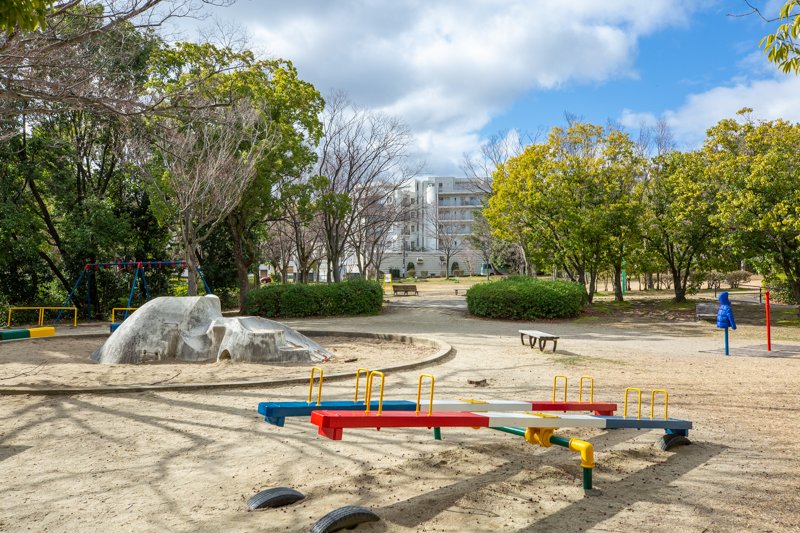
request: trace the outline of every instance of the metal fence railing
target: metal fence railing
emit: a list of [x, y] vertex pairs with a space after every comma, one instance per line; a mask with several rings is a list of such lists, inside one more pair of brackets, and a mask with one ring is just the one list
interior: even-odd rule
[[[734, 297], [742, 295], [749, 295], [758, 296], [758, 302], [763, 304], [764, 294], [764, 288], [760, 286], [755, 286], [741, 285], [737, 288], [733, 289], [723, 289], [732, 293], [730, 295]], [[716, 298], [719, 292], [723, 292], [724, 290], [716, 286], [714, 288], [714, 297]]]

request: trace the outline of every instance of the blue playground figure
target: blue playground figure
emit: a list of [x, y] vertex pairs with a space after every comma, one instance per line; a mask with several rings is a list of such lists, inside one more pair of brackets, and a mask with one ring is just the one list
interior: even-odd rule
[[717, 328], [724, 329], [725, 333], [724, 341], [725, 355], [729, 355], [729, 349], [728, 328], [732, 328], [734, 331], [737, 328], [730, 302], [728, 292], [724, 291], [719, 294], [718, 298], [720, 303], [720, 307], [718, 311], [716, 324]]

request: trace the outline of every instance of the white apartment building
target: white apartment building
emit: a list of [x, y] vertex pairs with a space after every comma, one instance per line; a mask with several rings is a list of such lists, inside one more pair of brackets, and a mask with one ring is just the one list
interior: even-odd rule
[[[411, 181], [399, 191], [397, 201], [409, 208], [408, 219], [397, 225], [390, 240], [391, 244], [381, 264], [381, 270], [387, 272], [391, 269], [398, 269], [404, 274], [409, 261], [414, 263], [417, 273], [424, 271], [434, 275], [444, 275], [446, 268], [440, 249], [440, 240], [443, 234], [455, 242], [459, 253], [452, 259], [459, 263], [459, 270], [477, 272], [481, 269], [478, 253], [471, 249], [467, 238], [472, 232], [472, 225], [476, 213], [481, 209], [484, 195], [474, 180], [467, 178], [445, 177], [429, 177]], [[437, 226], [445, 228], [437, 231]]]

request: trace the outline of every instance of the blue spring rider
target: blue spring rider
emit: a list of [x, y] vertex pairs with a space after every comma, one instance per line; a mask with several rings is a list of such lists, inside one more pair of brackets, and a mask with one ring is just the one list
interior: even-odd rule
[[730, 302], [728, 292], [724, 291], [719, 294], [718, 298], [720, 303], [720, 307], [717, 314], [716, 327], [724, 330], [724, 345], [725, 355], [729, 356], [729, 344], [728, 329], [731, 328], [734, 330], [737, 328]]

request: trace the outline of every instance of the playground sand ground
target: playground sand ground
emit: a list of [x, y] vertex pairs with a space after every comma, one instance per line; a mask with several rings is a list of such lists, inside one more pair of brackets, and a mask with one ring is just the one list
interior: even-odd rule
[[[308, 365], [279, 365], [236, 363], [226, 361], [203, 363], [169, 362], [141, 365], [103, 365], [92, 362], [88, 357], [105, 339], [93, 336], [87, 338], [75, 337], [34, 339], [16, 343], [0, 343], [0, 390], [4, 387], [93, 387], [115, 385], [140, 385], [186, 383], [205, 383], [276, 380], [308, 376]], [[337, 336], [325, 336], [314, 339], [335, 355], [323, 365], [326, 374], [354, 372], [359, 367], [375, 368], [379, 365], [398, 365], [422, 360], [436, 353], [437, 346], [421, 344], [406, 344], [387, 340]]]
[[[0, 530], [239, 531], [306, 531], [314, 521], [336, 507], [352, 504], [369, 506], [383, 521], [360, 526], [358, 531], [733, 531], [794, 531], [800, 521], [800, 447], [795, 432], [800, 424], [799, 358], [725, 357], [709, 351], [720, 348], [722, 337], [711, 324], [686, 321], [623, 323], [600, 320], [538, 323], [534, 327], [561, 335], [557, 354], [521, 347], [517, 330], [530, 324], [474, 319], [459, 310], [424, 308], [390, 308], [377, 317], [292, 321], [294, 327], [336, 330], [416, 334], [440, 339], [455, 346], [458, 355], [428, 371], [436, 376], [436, 398], [550, 399], [553, 374], [570, 375], [570, 398], [577, 396], [577, 377], [587, 374], [596, 378], [595, 399], [621, 402], [624, 386], [670, 390], [670, 416], [693, 419], [692, 444], [667, 453], [655, 448], [658, 431], [590, 430], [558, 432], [590, 440], [595, 445], [595, 492], [585, 495], [581, 488], [578, 456], [562, 448], [536, 448], [515, 437], [485, 429], [445, 429], [440, 443], [426, 429], [345, 430], [342, 442], [324, 439], [306, 419], [288, 420], [284, 429], [266, 425], [255, 411], [258, 401], [302, 399], [308, 391], [304, 385], [270, 389], [101, 395], [3, 397], [0, 406], [0, 460], [3, 476]], [[244, 501], [260, 489], [288, 485], [306, 493], [306, 500], [282, 509], [247, 512]], [[386, 398], [415, 398], [418, 371], [387, 374]], [[762, 343], [762, 328], [742, 326], [731, 337], [732, 347]], [[352, 382], [325, 384], [326, 399], [351, 397]], [[472, 387], [467, 380], [488, 379], [487, 387]], [[791, 332], [775, 329], [776, 339]], [[649, 417], [649, 394], [643, 411]]]

